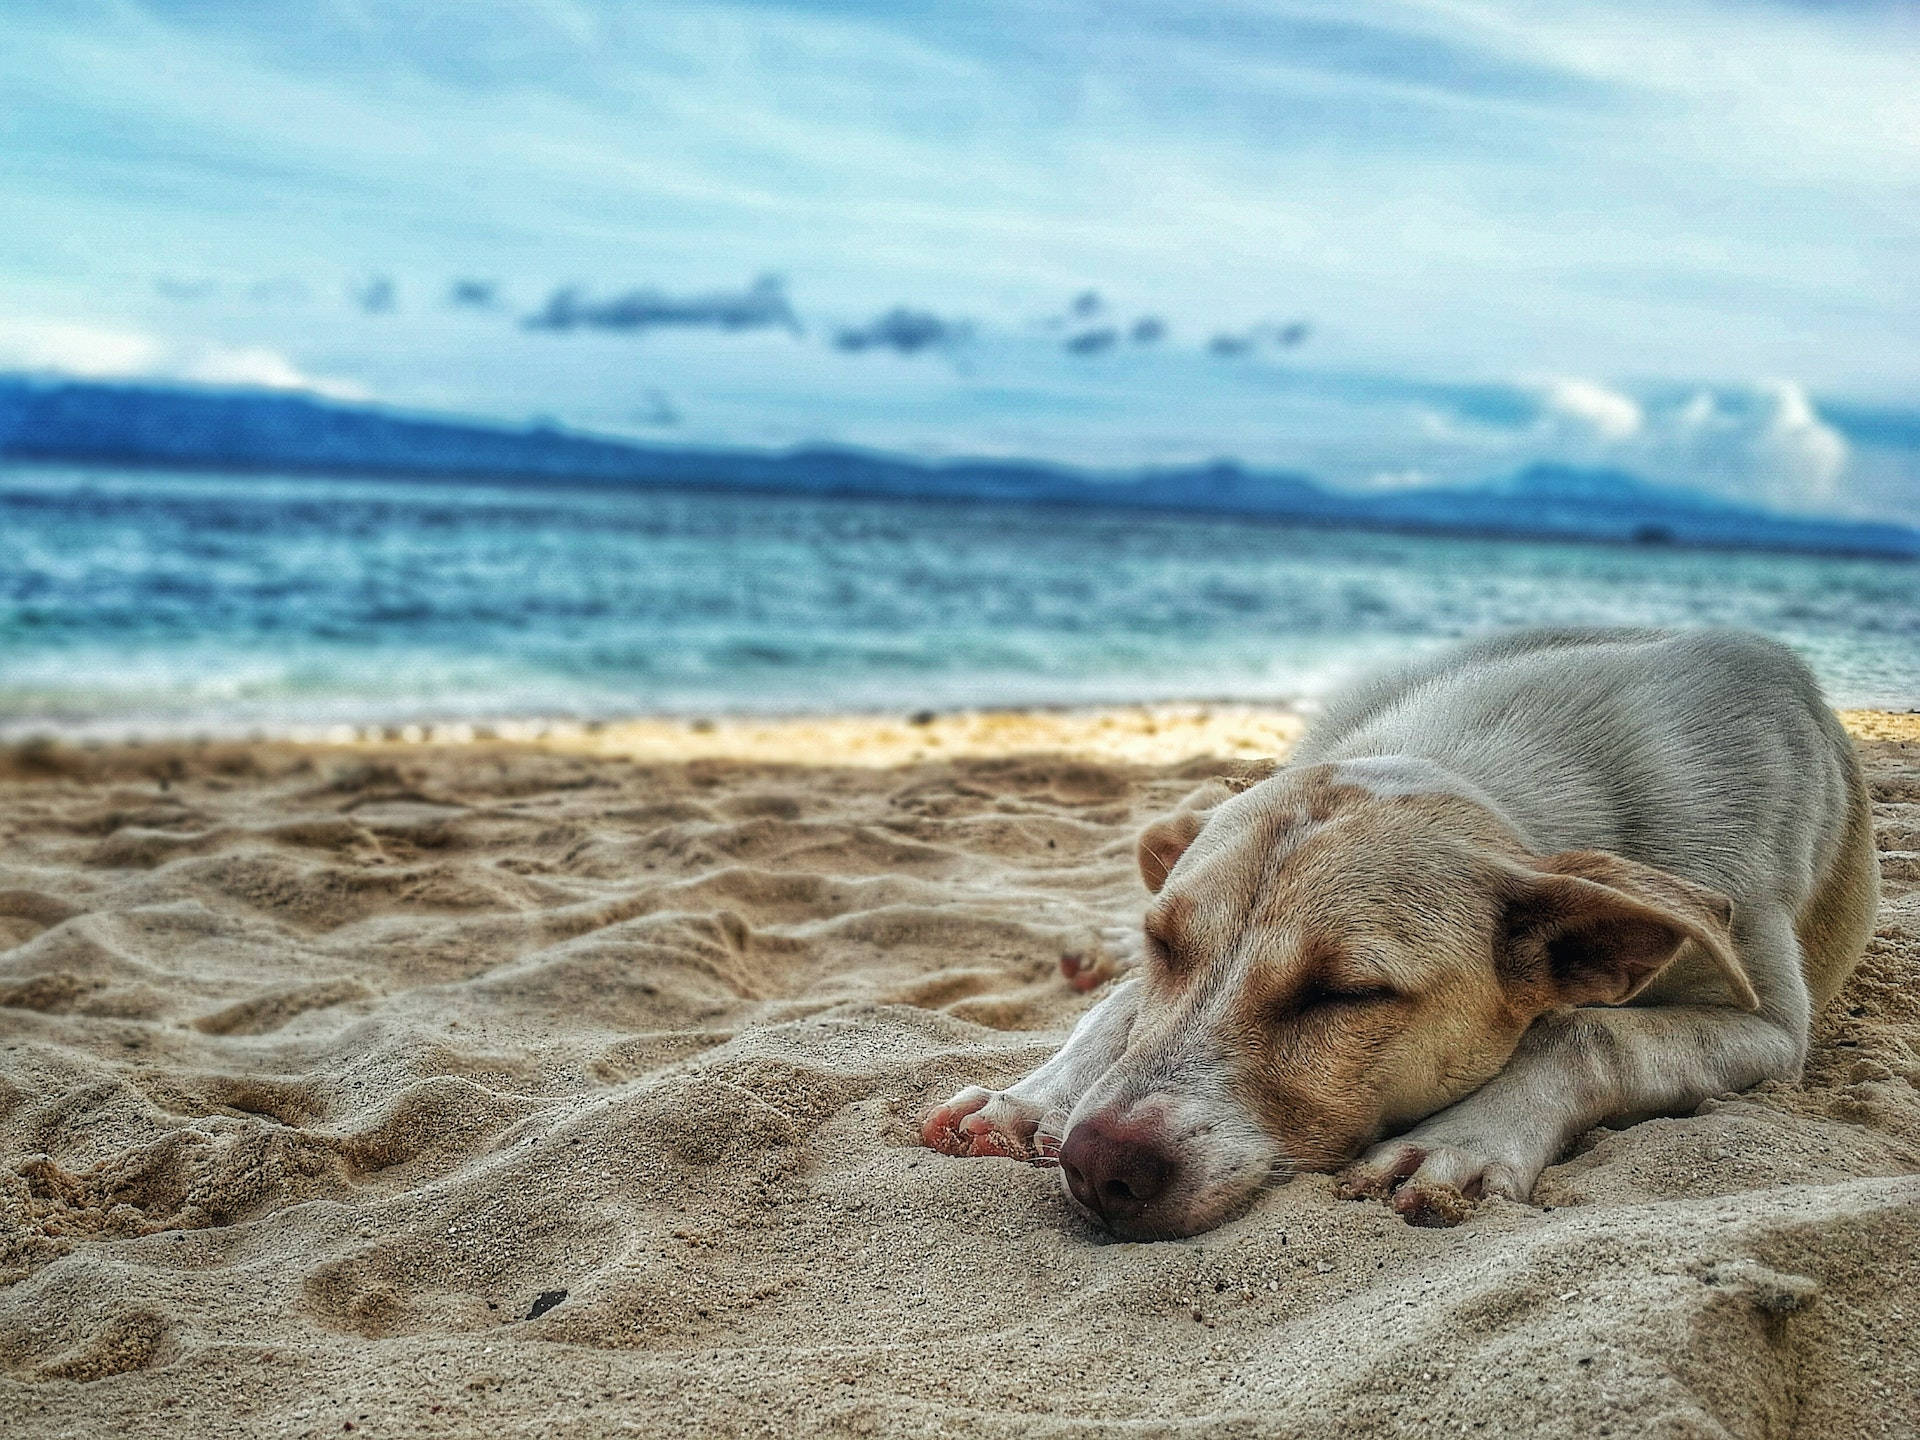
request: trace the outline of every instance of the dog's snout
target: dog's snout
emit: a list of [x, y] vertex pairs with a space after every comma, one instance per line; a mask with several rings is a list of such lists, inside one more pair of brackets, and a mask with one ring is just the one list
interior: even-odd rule
[[1081, 1205], [1117, 1228], [1137, 1220], [1149, 1204], [1167, 1189], [1178, 1167], [1175, 1158], [1151, 1137], [1129, 1134], [1091, 1118], [1076, 1125], [1068, 1135], [1059, 1153], [1059, 1163], [1070, 1192]]

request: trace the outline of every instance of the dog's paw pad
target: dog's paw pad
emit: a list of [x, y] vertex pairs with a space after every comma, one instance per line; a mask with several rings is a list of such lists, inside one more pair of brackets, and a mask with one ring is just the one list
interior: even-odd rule
[[1531, 1189], [1531, 1175], [1524, 1182], [1516, 1165], [1487, 1159], [1478, 1147], [1456, 1146], [1428, 1139], [1392, 1141], [1374, 1148], [1340, 1175], [1339, 1192], [1344, 1199], [1380, 1199], [1415, 1226], [1444, 1227], [1460, 1224], [1472, 1214], [1479, 1200], [1492, 1197], [1524, 1200]]
[[961, 1123], [976, 1113], [993, 1098], [993, 1092], [977, 1086], [963, 1090], [932, 1111], [923, 1124], [921, 1134], [923, 1143], [934, 1150], [953, 1155], [970, 1155], [971, 1139], [960, 1131]]
[[962, 1091], [930, 1114], [922, 1127], [922, 1141], [930, 1148], [954, 1156], [1007, 1158], [1027, 1161], [1046, 1153], [1045, 1142], [1036, 1142], [1040, 1111], [1006, 1094], [975, 1086]]
[[1341, 1173], [1338, 1179], [1338, 1193], [1342, 1199], [1388, 1199], [1403, 1180], [1414, 1173], [1426, 1158], [1427, 1152], [1419, 1146], [1403, 1143], [1392, 1143], [1376, 1147]]

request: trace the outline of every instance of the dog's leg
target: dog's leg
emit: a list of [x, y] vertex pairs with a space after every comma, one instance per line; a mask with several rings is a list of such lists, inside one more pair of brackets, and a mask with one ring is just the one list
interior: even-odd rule
[[1708, 1098], [1798, 1073], [1805, 1056], [1808, 1002], [1790, 923], [1766, 917], [1748, 922], [1740, 949], [1772, 1002], [1757, 1014], [1716, 1006], [1588, 1007], [1550, 1012], [1533, 1023], [1504, 1069], [1479, 1089], [1396, 1138], [1375, 1146], [1342, 1174], [1342, 1194], [1382, 1198], [1416, 1224], [1453, 1224], [1464, 1218], [1471, 1200], [1488, 1194], [1526, 1200], [1539, 1174], [1579, 1135], [1601, 1122], [1689, 1112]]
[[1062, 1137], [1058, 1130], [1079, 1099], [1122, 1054], [1139, 1005], [1139, 982], [1131, 979], [1118, 986], [1079, 1021], [1064, 1046], [1037, 1069], [1003, 1092], [970, 1086], [934, 1110], [925, 1123], [921, 1134], [926, 1145], [952, 1155], [997, 1156], [1026, 1159], [1057, 1153]]

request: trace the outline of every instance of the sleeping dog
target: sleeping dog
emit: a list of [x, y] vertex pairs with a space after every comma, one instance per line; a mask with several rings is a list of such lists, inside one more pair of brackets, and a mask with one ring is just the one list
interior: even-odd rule
[[1368, 682], [1331, 703], [1287, 767], [1238, 793], [1217, 784], [1143, 832], [1137, 856], [1150, 899], [1139, 966], [1082, 1019], [1058, 1054], [1004, 1092], [970, 1087], [933, 1112], [923, 1138], [948, 1154], [1055, 1157], [1073, 1202], [1118, 1236], [1139, 1239], [1192, 1235], [1222, 1223], [1263, 1187], [1298, 1172], [1343, 1170], [1343, 1194], [1383, 1199], [1415, 1223], [1455, 1223], [1481, 1195], [1526, 1199], [1542, 1169], [1591, 1126], [1689, 1111], [1708, 1098], [1800, 1072], [1812, 1016], [1846, 981], [1871, 935], [1879, 892], [1870, 804], [1851, 745], [1805, 666], [1782, 646], [1745, 634], [1609, 630], [1531, 632], [1471, 645]]

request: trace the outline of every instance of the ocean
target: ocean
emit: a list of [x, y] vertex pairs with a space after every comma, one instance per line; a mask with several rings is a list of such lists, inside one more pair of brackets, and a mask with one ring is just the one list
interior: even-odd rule
[[1899, 562], [1683, 549], [1424, 537], [1092, 510], [257, 475], [147, 473], [86, 466], [0, 469], [0, 736], [304, 733], [353, 726], [560, 718], [1092, 704], [1177, 699], [1310, 703], [1354, 672], [1467, 635], [1539, 623], [1741, 626], [1789, 642], [1812, 664], [1838, 705], [1920, 706], [1920, 567]]

